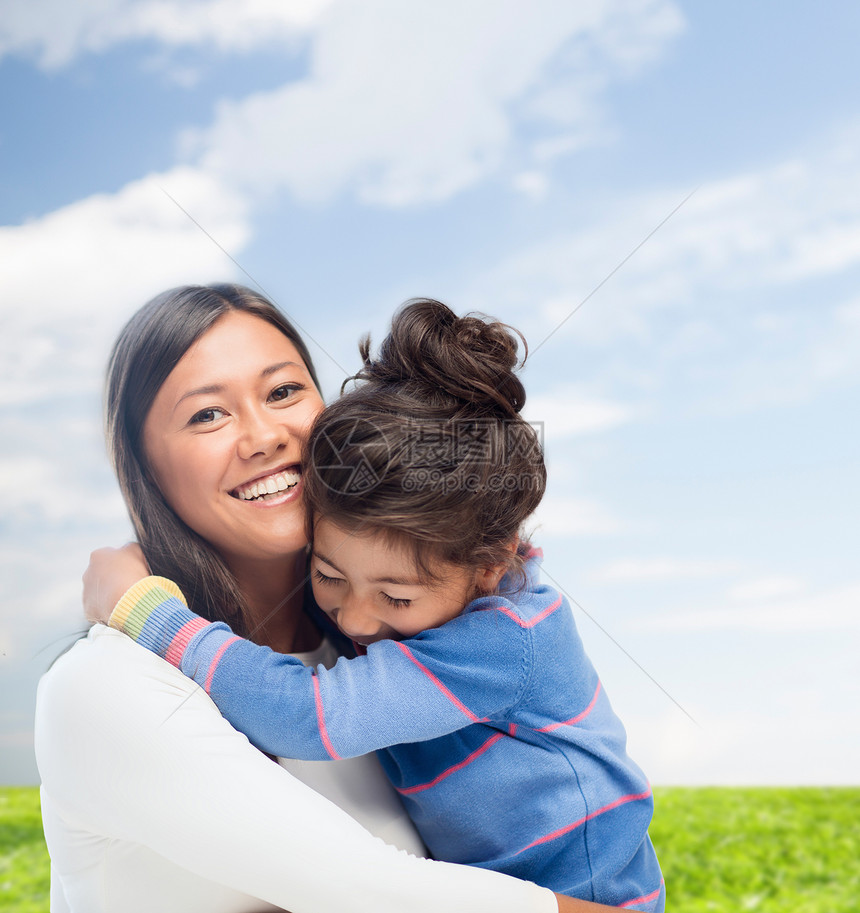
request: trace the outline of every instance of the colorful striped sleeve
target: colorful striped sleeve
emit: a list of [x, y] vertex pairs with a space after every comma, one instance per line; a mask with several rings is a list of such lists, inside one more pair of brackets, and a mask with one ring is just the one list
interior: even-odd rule
[[108, 625], [127, 635], [140, 644], [178, 667], [191, 639], [210, 623], [189, 610], [184, 596], [178, 586], [167, 578], [152, 576], [140, 580], [127, 590], [114, 609], [108, 621]]

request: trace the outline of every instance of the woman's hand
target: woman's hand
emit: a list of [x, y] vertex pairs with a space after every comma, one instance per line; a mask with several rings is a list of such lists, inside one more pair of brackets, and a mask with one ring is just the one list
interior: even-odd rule
[[116, 604], [130, 586], [150, 574], [141, 549], [137, 543], [129, 543], [121, 548], [101, 548], [91, 553], [90, 562], [83, 576], [83, 605], [87, 621], [106, 623]]

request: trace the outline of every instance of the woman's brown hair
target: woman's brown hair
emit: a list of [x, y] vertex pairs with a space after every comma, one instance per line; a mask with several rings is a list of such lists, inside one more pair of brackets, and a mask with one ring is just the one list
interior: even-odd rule
[[520, 416], [526, 393], [515, 371], [518, 366], [518, 333], [500, 322], [474, 314], [460, 318], [443, 303], [428, 298], [408, 301], [396, 315], [376, 357], [371, 357], [369, 336], [359, 345], [364, 367], [353, 379], [357, 385], [318, 416], [306, 445], [303, 482], [309, 525], [317, 514], [350, 531], [375, 533], [412, 545], [418, 569], [430, 578], [433, 559], [470, 567], [504, 566], [519, 573], [522, 564], [511, 548], [528, 516], [536, 509], [545, 491], [546, 470], [536, 430]]
[[172, 579], [180, 586], [192, 610], [208, 619], [228, 621], [238, 633], [247, 635], [246, 604], [237, 582], [219, 553], [180, 519], [162, 495], [149, 468], [143, 444], [143, 426], [159, 389], [187, 350], [223, 316], [232, 311], [240, 311], [256, 316], [276, 327], [297, 349], [315, 384], [319, 386], [308, 350], [295, 328], [271, 302], [246, 287], [228, 284], [205, 286], [185, 286], [166, 291], [143, 306], [123, 328], [113, 348], [107, 371], [105, 417], [108, 450], [141, 548], [153, 573]]

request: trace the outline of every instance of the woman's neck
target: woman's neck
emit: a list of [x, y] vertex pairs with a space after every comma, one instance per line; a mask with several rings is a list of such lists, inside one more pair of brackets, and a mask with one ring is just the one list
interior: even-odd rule
[[321, 635], [303, 609], [307, 569], [306, 554], [304, 549], [297, 553], [277, 560], [244, 560], [231, 562], [231, 569], [236, 577], [247, 604], [249, 639], [283, 653], [311, 651], [319, 645]]

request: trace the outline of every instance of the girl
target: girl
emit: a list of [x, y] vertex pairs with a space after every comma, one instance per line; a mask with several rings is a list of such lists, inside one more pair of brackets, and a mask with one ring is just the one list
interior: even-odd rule
[[[538, 581], [539, 553], [520, 539], [521, 527], [544, 495], [545, 467], [535, 431], [519, 414], [526, 396], [516, 375], [517, 341], [506, 326], [472, 316], [460, 319], [439, 302], [419, 299], [398, 312], [375, 360], [365, 339], [358, 387], [320, 414], [307, 441], [302, 482], [311, 541], [311, 569], [315, 601], [360, 655], [314, 669], [238, 637], [224, 624], [210, 623], [190, 612], [170, 582], [150, 577], [128, 590], [109, 621], [201, 684], [229, 720], [264, 751], [292, 758], [319, 759], [354, 757], [375, 749], [431, 853], [438, 859], [475, 865], [528, 879], [572, 897], [652, 912], [664, 909], [662, 878], [647, 832], [652, 810], [651, 788], [625, 751], [625, 734], [579, 641], [569, 606], [561, 595]], [[279, 496], [270, 486], [252, 483], [234, 490], [241, 502]], [[200, 418], [217, 429], [217, 409]]]

